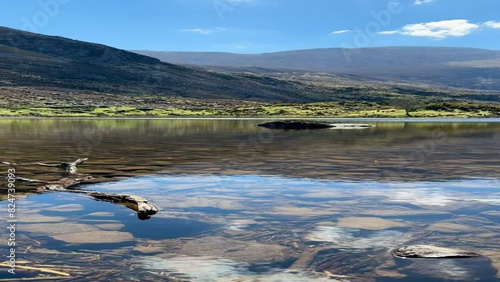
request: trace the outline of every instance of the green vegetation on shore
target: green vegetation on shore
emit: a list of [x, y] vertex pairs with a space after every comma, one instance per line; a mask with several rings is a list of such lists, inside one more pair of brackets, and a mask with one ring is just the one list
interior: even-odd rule
[[[362, 102], [325, 102], [321, 103], [291, 104], [274, 104], [268, 103], [238, 104], [210, 106], [194, 105], [175, 105], [171, 107], [152, 107], [128, 106], [79, 106], [57, 107], [40, 107], [34, 106], [0, 107], [0, 116], [17, 117], [326, 117], [337, 117], [341, 118], [348, 117], [352, 118], [356, 117], [363, 118], [383, 117], [392, 118], [408, 117], [403, 107]], [[443, 102], [439, 103], [429, 103], [410, 111], [410, 117], [448, 117], [463, 118], [500, 117], [500, 105], [477, 104], [468, 102]]]

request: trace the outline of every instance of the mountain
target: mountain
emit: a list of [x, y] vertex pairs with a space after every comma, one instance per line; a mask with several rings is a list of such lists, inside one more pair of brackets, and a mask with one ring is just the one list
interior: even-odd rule
[[[480, 91], [450, 88], [414, 83], [422, 77], [404, 77], [404, 69], [415, 71], [421, 76], [431, 76], [435, 80], [449, 80], [450, 75], [447, 69], [441, 71], [431, 70], [430, 66], [440, 65], [434, 61], [441, 60], [443, 68], [456, 70], [457, 84], [477, 76], [479, 72], [486, 68], [493, 74], [482, 79], [482, 84], [494, 87], [500, 74], [490, 58], [498, 53], [491, 51], [468, 49], [467, 60], [451, 62], [454, 57], [443, 52], [430, 59], [421, 54], [420, 58], [399, 62], [410, 49], [374, 49], [361, 50], [359, 55], [352, 49], [351, 63], [342, 65], [344, 70], [330, 73], [331, 66], [346, 59], [343, 49], [294, 51], [275, 54], [250, 55], [218, 54], [220, 61], [228, 55], [239, 63], [210, 69], [163, 62], [160, 59], [103, 45], [85, 42], [54, 36], [49, 36], [0, 27], [0, 105], [53, 105], [54, 99], [67, 101], [68, 106], [97, 104], [102, 99], [113, 100], [112, 105], [120, 105], [120, 100], [153, 101], [159, 96], [187, 98], [235, 100], [274, 102], [354, 101], [366, 103], [389, 103], [403, 95], [416, 95], [430, 98], [487, 101], [500, 101], [500, 91]], [[211, 53], [197, 55], [198, 60], [210, 60]], [[391, 68], [383, 58], [391, 58], [391, 53], [396, 57], [391, 59], [395, 66]], [[390, 81], [397, 76], [401, 82]], [[179, 60], [182, 54], [176, 53]], [[96, 98], [98, 94], [103, 98]]]
[[420, 47], [379, 47], [375, 48], [344, 49], [340, 48], [303, 50], [258, 54], [240, 54], [226, 53], [133, 51], [137, 53], [157, 58], [163, 61], [177, 64], [229, 69], [240, 71], [264, 72], [275, 71], [294, 71], [323, 72], [365, 80], [380, 81], [391, 81], [411, 83], [421, 83], [443, 87], [455, 87], [482, 90], [500, 90], [500, 51], [466, 48]]
[[116, 48], [54, 36], [41, 35], [8, 28], [0, 27], [0, 87], [24, 87], [70, 89], [81, 91], [117, 94], [155, 95], [215, 99], [234, 99], [286, 101], [316, 101], [332, 99], [324, 88], [297, 82], [249, 74], [233, 74], [225, 72], [210, 71], [199, 68], [185, 67], [163, 62], [157, 59]]

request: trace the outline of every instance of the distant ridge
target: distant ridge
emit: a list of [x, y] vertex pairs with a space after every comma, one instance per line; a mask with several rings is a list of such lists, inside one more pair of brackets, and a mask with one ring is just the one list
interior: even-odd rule
[[296, 70], [316, 72], [326, 72], [341, 75], [355, 75], [365, 79], [378, 80], [385, 80], [412, 83], [416, 82], [451, 87], [458, 87], [485, 90], [500, 90], [500, 51], [469, 48], [427, 47], [375, 47], [371, 48], [348, 49], [338, 48], [315, 49], [256, 54], [212, 53], [208, 52], [169, 52], [147, 51], [133, 51], [135, 52], [157, 58], [163, 61], [177, 64], [210, 67], [215, 68], [233, 68], [239, 70], [249, 70], [254, 71], [258, 68], [273, 70]]

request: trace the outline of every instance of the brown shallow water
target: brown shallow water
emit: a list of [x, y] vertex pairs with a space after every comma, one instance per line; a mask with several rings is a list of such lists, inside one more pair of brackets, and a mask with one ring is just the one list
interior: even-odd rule
[[500, 155], [500, 122], [434, 122], [376, 122], [376, 127], [361, 130], [275, 131], [253, 126], [261, 121], [249, 120], [56, 120], [0, 120], [0, 143], [2, 147], [2, 159], [16, 162], [73, 160], [80, 157], [91, 158], [82, 168], [86, 171], [105, 178], [114, 178], [120, 176], [132, 176], [163, 172], [171, 173], [279, 175], [284, 176], [332, 179], [376, 180], [386, 181], [399, 180], [405, 181], [468, 178], [473, 177], [500, 177], [497, 160]]
[[[500, 267], [500, 170], [499, 158], [500, 123], [492, 120], [475, 122], [372, 122], [377, 127], [360, 130], [274, 131], [255, 127], [256, 120], [0, 120], [1, 160], [19, 162], [50, 162], [71, 161], [80, 157], [90, 158], [79, 170], [97, 178], [79, 188], [118, 193], [129, 193], [146, 197], [163, 209], [149, 221], [139, 221], [133, 212], [123, 207], [92, 200], [83, 195], [60, 193], [18, 195], [16, 246], [18, 265], [37, 269], [19, 269], [14, 277], [3, 267], [0, 278], [25, 278], [43, 275], [68, 281], [499, 281], [497, 271]], [[482, 254], [479, 259], [405, 260], [393, 258], [388, 250], [407, 244], [428, 244], [474, 250]], [[54, 179], [59, 172], [31, 166], [16, 167], [17, 175], [39, 179]], [[35, 187], [17, 181], [18, 192]], [[4, 239], [0, 244], [6, 248]]]

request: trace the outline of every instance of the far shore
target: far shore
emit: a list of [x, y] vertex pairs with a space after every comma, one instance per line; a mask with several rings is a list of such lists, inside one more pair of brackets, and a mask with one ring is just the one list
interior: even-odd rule
[[92, 117], [84, 116], [80, 117], [76, 116], [42, 116], [0, 116], [0, 120], [49, 120], [53, 119], [68, 120], [218, 120], [222, 121], [227, 120], [254, 120], [258, 121], [269, 120], [314, 120], [338, 122], [500, 122], [500, 117], [223, 117], [197, 116], [153, 117], [135, 116], [117, 117]]
[[160, 118], [174, 119], [178, 118], [221, 119], [271, 119], [305, 119], [309, 118], [326, 119], [332, 118], [337, 119], [375, 118], [380, 119], [414, 119], [437, 118], [441, 119], [500, 118], [500, 106], [483, 104], [454, 104], [448, 103], [436, 104], [414, 109], [406, 109], [393, 106], [374, 104], [352, 103], [348, 104], [328, 103], [288, 104], [220, 105], [214, 107], [197, 105], [183, 105], [175, 107], [148, 107], [131, 105], [123, 106], [58, 106], [54, 107], [40, 106], [24, 106], [0, 107], [0, 118], [143, 118], [153, 119]]

